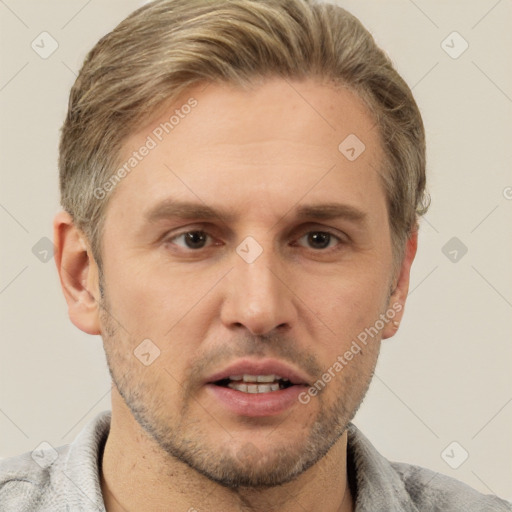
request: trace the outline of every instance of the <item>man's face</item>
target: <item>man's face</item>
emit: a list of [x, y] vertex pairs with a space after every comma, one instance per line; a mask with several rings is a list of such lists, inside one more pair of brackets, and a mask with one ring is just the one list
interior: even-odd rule
[[[367, 390], [378, 356], [381, 334], [367, 336], [367, 344], [357, 342], [361, 350], [341, 366], [335, 365], [364, 330], [383, 326], [377, 321], [391, 306], [393, 260], [385, 195], [378, 171], [384, 161], [377, 130], [361, 101], [351, 92], [308, 81], [300, 83], [274, 79], [250, 91], [215, 84], [194, 89], [124, 144], [123, 162], [151, 138], [157, 144], [118, 185], [108, 206], [102, 243], [105, 297], [101, 323], [107, 359], [115, 384], [134, 417], [166, 452], [224, 485], [271, 485], [287, 481], [317, 462], [342, 435]], [[168, 134], [157, 129], [193, 96], [198, 105], [180, 110], [179, 120]], [[299, 217], [298, 208], [337, 204], [340, 210], [331, 218], [309, 210]], [[173, 209], [179, 201], [221, 212], [219, 217], [190, 213], [190, 208]], [[360, 149], [339, 151], [338, 146], [353, 133], [366, 147], [358, 157]], [[330, 368], [330, 378], [316, 395], [307, 391]]]

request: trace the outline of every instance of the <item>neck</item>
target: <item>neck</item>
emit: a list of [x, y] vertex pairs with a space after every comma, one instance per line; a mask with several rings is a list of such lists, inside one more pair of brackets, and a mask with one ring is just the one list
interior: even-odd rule
[[293, 481], [277, 487], [261, 489], [250, 489], [246, 488], [228, 489], [210, 480], [182, 462], [162, 451], [155, 441], [140, 427], [114, 388], [112, 392], [112, 421], [102, 460], [101, 487], [107, 512], [141, 512], [165, 509], [194, 511], [223, 512], [255, 512], [275, 510], [282, 512], [311, 511], [322, 510], [326, 512], [353, 512], [354, 507], [348, 484], [346, 459], [347, 437], [346, 431], [324, 458]]

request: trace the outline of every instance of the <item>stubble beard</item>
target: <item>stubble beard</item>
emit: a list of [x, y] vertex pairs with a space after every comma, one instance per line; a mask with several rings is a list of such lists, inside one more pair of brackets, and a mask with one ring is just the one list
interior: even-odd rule
[[[264, 449], [249, 442], [242, 443], [230, 442], [228, 447], [212, 443], [204, 431], [211, 427], [222, 429], [214, 420], [202, 424], [188, 415], [190, 405], [194, 404], [194, 398], [184, 399], [182, 409], [173, 415], [168, 412], [168, 403], [163, 396], [155, 396], [153, 385], [138, 377], [140, 362], [132, 355], [137, 341], [123, 339], [119, 329], [109, 313], [110, 310], [105, 297], [101, 302], [102, 334], [108, 367], [112, 380], [131, 413], [140, 426], [156, 443], [165, 455], [171, 458], [170, 467], [178, 460], [215, 483], [231, 489], [248, 488], [256, 489], [273, 487], [292, 481], [322, 459], [340, 438], [359, 408], [367, 391], [373, 375], [376, 359], [361, 381], [361, 373], [355, 387], [354, 380], [357, 370], [345, 375], [346, 368], [325, 389], [337, 384], [337, 391], [331, 395], [337, 397], [333, 404], [327, 404], [322, 392], [316, 398], [320, 405], [307, 433], [294, 440], [288, 435], [279, 436], [286, 442]], [[125, 351], [120, 347], [129, 347]]]

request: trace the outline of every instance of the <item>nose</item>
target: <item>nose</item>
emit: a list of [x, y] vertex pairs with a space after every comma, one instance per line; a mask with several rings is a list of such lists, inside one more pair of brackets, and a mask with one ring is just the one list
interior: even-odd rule
[[267, 249], [254, 261], [250, 263], [235, 254], [235, 265], [232, 271], [226, 276], [227, 280], [226, 293], [221, 312], [221, 318], [224, 325], [229, 328], [237, 328], [244, 327], [254, 335], [265, 335], [276, 329], [289, 330], [293, 325], [297, 317], [296, 308], [294, 304], [294, 295], [292, 291], [292, 283], [288, 282], [290, 278], [278, 260], [278, 256], [272, 251]]

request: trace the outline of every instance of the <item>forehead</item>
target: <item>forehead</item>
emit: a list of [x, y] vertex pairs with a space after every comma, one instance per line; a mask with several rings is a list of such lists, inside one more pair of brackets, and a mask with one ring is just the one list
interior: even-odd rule
[[345, 88], [322, 84], [314, 80], [296, 81], [273, 79], [248, 89], [222, 84], [203, 84], [187, 91], [171, 105], [160, 111], [150, 123], [136, 131], [124, 144], [120, 161], [129, 172], [118, 182], [109, 208], [129, 203], [141, 218], [168, 197], [206, 204], [242, 214], [257, 211], [262, 215], [276, 215], [307, 197], [309, 205], [316, 199], [331, 203], [341, 199], [346, 203], [367, 203], [376, 194], [382, 202], [384, 197], [379, 175], [383, 157], [378, 130], [366, 106], [356, 94]]

